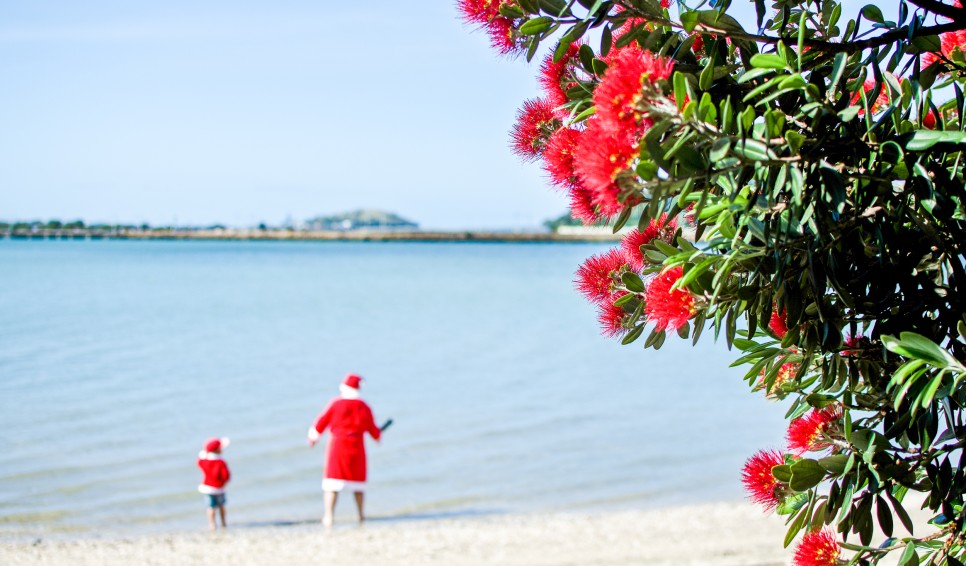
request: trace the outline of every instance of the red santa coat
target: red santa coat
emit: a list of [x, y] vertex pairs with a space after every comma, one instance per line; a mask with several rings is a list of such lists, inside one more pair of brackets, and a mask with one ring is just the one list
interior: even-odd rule
[[202, 471], [204, 476], [202, 482], [198, 487], [198, 491], [205, 494], [220, 494], [225, 492], [224, 487], [230, 479], [230, 472], [227, 465], [221, 457], [216, 453], [200, 452], [197, 464]]
[[311, 440], [316, 440], [329, 428], [330, 439], [328, 444], [324, 477], [328, 479], [336, 479], [355, 482], [365, 482], [367, 477], [366, 454], [363, 434], [367, 432], [376, 440], [380, 439], [381, 430], [376, 426], [370, 407], [360, 399], [334, 399], [319, 417], [309, 435]]

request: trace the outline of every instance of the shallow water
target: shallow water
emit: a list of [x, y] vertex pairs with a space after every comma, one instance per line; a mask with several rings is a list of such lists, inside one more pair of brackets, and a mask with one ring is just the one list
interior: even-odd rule
[[[600, 337], [593, 308], [573, 291], [573, 272], [583, 259], [606, 248], [595, 244], [355, 243], [312, 242], [0, 241], [0, 263], [4, 277], [0, 310], [0, 537], [194, 529], [205, 523], [194, 458], [207, 436], [231, 436], [233, 443], [224, 455], [234, 475], [228, 491], [229, 520], [237, 525], [300, 522], [320, 517], [322, 449], [307, 449], [304, 432], [350, 370], [366, 376], [363, 392], [380, 422], [390, 417], [395, 421], [380, 444], [370, 443], [369, 514], [385, 518], [546, 510], [630, 508], [741, 497], [739, 473], [743, 459], [759, 448], [781, 445], [784, 408], [747, 391], [739, 370], [726, 367], [736, 355], [709, 340], [697, 347], [672, 337], [658, 353]], [[340, 501], [339, 515], [351, 517], [350, 501]]]

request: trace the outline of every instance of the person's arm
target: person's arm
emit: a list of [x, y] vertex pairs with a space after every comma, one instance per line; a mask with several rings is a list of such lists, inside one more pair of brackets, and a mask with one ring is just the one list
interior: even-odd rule
[[326, 409], [318, 418], [314, 426], [309, 428], [307, 435], [308, 442], [310, 447], [314, 446], [331, 422], [333, 402]]
[[222, 460], [222, 469], [221, 473], [222, 479], [223, 484], [227, 483], [231, 477], [230, 471], [226, 463]]
[[367, 420], [366, 425], [366, 429], [373, 438], [378, 441], [381, 436], [381, 432], [380, 428], [376, 424], [371, 410], [366, 405], [366, 414]]

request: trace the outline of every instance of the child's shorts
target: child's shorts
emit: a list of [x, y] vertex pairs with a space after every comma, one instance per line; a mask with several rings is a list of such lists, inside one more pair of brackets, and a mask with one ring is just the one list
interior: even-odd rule
[[216, 508], [225, 505], [226, 501], [226, 497], [224, 493], [219, 494], [208, 494], [208, 507], [212, 508]]

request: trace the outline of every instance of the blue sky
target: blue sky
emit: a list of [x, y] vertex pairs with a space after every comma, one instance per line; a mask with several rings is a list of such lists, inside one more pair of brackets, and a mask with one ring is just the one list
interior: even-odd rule
[[[343, 2], [320, 0], [167, 0], [163, 3], [128, 0], [36, 0], [0, 3], [0, 178], [0, 220], [83, 218], [87, 221], [249, 225], [297, 220], [359, 208], [392, 210], [431, 229], [534, 227], [566, 210], [566, 197], [548, 188], [538, 165], [520, 163], [508, 150], [507, 133], [524, 98], [537, 96], [536, 66], [496, 56], [483, 32], [473, 32], [461, 23], [452, 0]], [[736, 16], [753, 29], [753, 3], [736, 2]], [[887, 16], [894, 15], [894, 0], [887, 0]]]
[[508, 150], [507, 134], [521, 101], [537, 94], [535, 66], [499, 58], [489, 47], [485, 34], [467, 29], [459, 19], [452, 1], [339, 3], [321, 0], [136, 2], [115, 0], [41, 1], [0, 4], [0, 70], [4, 77], [0, 105], [0, 219], [70, 219], [197, 224], [220, 222], [244, 226], [370, 207], [395, 211], [430, 228], [500, 228], [533, 226], [566, 210], [566, 199], [546, 186], [539, 166], [520, 163]]

